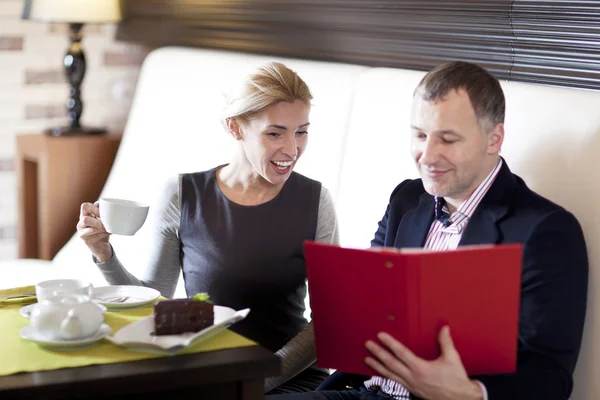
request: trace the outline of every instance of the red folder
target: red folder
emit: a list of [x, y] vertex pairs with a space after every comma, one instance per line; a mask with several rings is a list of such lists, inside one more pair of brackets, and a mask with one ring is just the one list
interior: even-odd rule
[[502, 245], [466, 246], [453, 251], [439, 251], [384, 249], [358, 250], [308, 241], [304, 243], [318, 366], [350, 373], [374, 375], [375, 371], [364, 363], [365, 356], [372, 355], [365, 347], [366, 340], [376, 340], [377, 332], [387, 332], [405, 345], [418, 356], [430, 360], [439, 357], [438, 331], [445, 323], [449, 326], [454, 343], [469, 375], [508, 373], [516, 371], [522, 256], [521, 244]]

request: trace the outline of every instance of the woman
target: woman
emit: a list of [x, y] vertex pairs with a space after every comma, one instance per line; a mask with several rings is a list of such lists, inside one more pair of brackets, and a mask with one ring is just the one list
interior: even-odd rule
[[302, 245], [305, 239], [332, 243], [338, 243], [337, 223], [331, 195], [319, 183], [292, 171], [307, 145], [311, 94], [307, 86], [297, 74], [280, 63], [268, 63], [246, 79], [238, 96], [228, 104], [223, 124], [239, 145], [230, 163], [202, 172], [179, 175], [169, 182], [157, 207], [161, 219], [153, 231], [153, 242], [149, 247], [153, 253], [146, 280], [140, 281], [122, 266], [109, 242], [109, 235], [99, 219], [99, 209], [91, 203], [82, 203], [78, 232], [91, 251], [99, 268], [110, 284], [134, 284], [156, 288], [166, 297], [173, 296], [181, 269], [188, 297], [199, 292], [208, 292], [214, 303], [236, 309], [250, 307], [251, 312], [246, 319], [234, 325], [232, 329], [270, 349], [282, 358], [282, 376], [267, 379], [264, 390], [273, 393], [284, 393], [313, 390], [327, 375], [326, 371], [316, 368], [312, 327], [303, 316], [305, 310], [306, 276]]

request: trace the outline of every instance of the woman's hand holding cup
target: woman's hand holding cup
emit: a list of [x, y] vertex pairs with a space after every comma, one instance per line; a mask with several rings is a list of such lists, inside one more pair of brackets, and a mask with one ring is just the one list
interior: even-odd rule
[[112, 249], [109, 241], [110, 233], [108, 233], [99, 217], [100, 214], [99, 207], [91, 203], [84, 203], [81, 205], [79, 221], [77, 225], [77, 230], [81, 239], [82, 239], [99, 262], [104, 262], [112, 257]]

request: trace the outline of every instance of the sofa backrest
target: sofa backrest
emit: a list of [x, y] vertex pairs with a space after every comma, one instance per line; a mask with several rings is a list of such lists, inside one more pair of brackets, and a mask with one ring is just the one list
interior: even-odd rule
[[[367, 247], [387, 204], [391, 191], [400, 180], [418, 177], [409, 153], [409, 123], [412, 92], [424, 73], [410, 70], [379, 68], [187, 48], [164, 48], [153, 51], [144, 62], [123, 140], [102, 195], [135, 199], [153, 204], [165, 179], [178, 173], [204, 170], [229, 161], [235, 142], [222, 128], [219, 118], [224, 101], [223, 90], [268, 59], [282, 61], [300, 74], [310, 86], [314, 96], [308, 147], [296, 170], [322, 182], [331, 192], [335, 200], [343, 246]], [[594, 245], [600, 238], [600, 181], [594, 178], [595, 159], [600, 147], [600, 93], [596, 92], [508, 82], [502, 82], [507, 100], [506, 138], [502, 153], [513, 171], [523, 177], [534, 190], [572, 211], [579, 219], [584, 229], [590, 256], [590, 277], [589, 304], [583, 348], [577, 369], [574, 399], [590, 399], [600, 392], [600, 383], [595, 377], [600, 361], [600, 345], [593, 339], [600, 336], [600, 321], [594, 314], [600, 310], [600, 299], [595, 293], [600, 287], [597, 269], [600, 262], [600, 250]], [[148, 222], [134, 237], [113, 236], [111, 241], [127, 269], [141, 278], [148, 254], [147, 241], [154, 216], [151, 209]], [[96, 274], [89, 253], [76, 234], [57, 255], [53, 262], [63, 265], [72, 264]], [[183, 286], [179, 285], [176, 295], [184, 295]]]
[[588, 305], [583, 345], [575, 374], [575, 387], [572, 399], [583, 400], [598, 398], [600, 394], [600, 382], [597, 378], [600, 368], [600, 321], [597, 316], [600, 311], [600, 270], [600, 249], [597, 245], [600, 241], [600, 179], [595, 175], [600, 151], [600, 92], [543, 86], [512, 82], [507, 82], [502, 84], [507, 98], [506, 140], [503, 149], [503, 154], [514, 173], [520, 175], [533, 190], [563, 206], [576, 216], [583, 228], [590, 262], [588, 295]]
[[417, 171], [410, 155], [410, 138], [409, 134], [412, 92], [425, 73], [409, 70], [374, 68], [364, 73], [358, 84], [348, 131], [340, 181], [339, 197], [335, 207], [339, 218], [341, 242], [344, 246], [364, 248], [368, 247], [379, 222], [383, 216], [392, 191], [398, 183], [405, 179], [418, 177]]

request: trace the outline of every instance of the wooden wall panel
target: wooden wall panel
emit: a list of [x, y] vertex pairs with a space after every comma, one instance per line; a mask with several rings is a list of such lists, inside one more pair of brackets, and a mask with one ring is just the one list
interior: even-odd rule
[[302, 58], [345, 62], [374, 66], [384, 66], [427, 70], [443, 61], [459, 59], [479, 63], [501, 78], [549, 84], [600, 89], [600, 2], [582, 1], [545, 1], [493, 0], [485, 1], [321, 0], [127, 0], [126, 17], [118, 29], [118, 39], [146, 44], [150, 46], [183, 45]]

